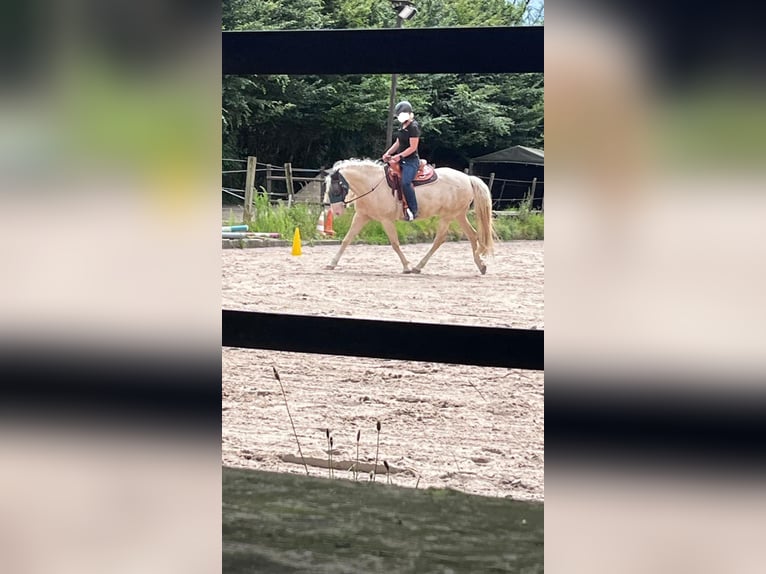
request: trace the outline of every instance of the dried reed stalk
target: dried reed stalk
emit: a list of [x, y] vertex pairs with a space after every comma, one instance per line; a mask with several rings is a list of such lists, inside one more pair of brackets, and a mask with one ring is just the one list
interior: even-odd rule
[[372, 481], [374, 482], [376, 479], [376, 475], [378, 460], [379, 448], [379, 444], [381, 425], [379, 420], [376, 422], [377, 434], [376, 451], [375, 462], [373, 470], [373, 474]]
[[284, 389], [278, 372], [275, 366], [272, 366], [275, 379], [278, 381], [284, 400], [287, 412], [298, 447], [299, 453], [303, 462], [304, 467], [307, 475], [309, 475], [308, 467], [306, 464], [298, 438], [294, 423], [290, 413], [288, 403]]

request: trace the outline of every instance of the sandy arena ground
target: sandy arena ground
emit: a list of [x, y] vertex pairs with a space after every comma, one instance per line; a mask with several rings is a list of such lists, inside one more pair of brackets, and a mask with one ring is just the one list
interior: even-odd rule
[[[478, 494], [539, 501], [544, 499], [544, 377], [542, 372], [454, 365], [223, 348], [223, 435], [222, 456], [224, 465], [304, 473], [303, 465], [286, 462], [279, 457], [299, 454], [279, 385], [272, 375], [272, 364], [279, 370], [304, 456], [327, 459], [326, 428], [334, 435], [333, 460], [355, 461], [357, 430], [361, 430], [359, 461], [373, 463], [376, 449], [376, 420], [381, 422], [379, 457], [400, 472], [390, 476], [395, 484], [420, 488], [447, 487]], [[390, 246], [350, 245], [334, 272], [323, 269], [337, 250], [337, 245], [303, 246], [303, 255], [294, 258], [289, 247], [223, 250], [223, 309], [233, 309], [420, 322], [544, 329], [544, 243], [540, 241], [500, 242], [482, 277], [473, 263], [468, 242], [445, 243], [419, 275], [402, 275], [400, 263]], [[403, 250], [413, 266], [428, 249], [428, 244], [404, 245]], [[327, 476], [328, 470], [309, 466], [311, 475]], [[336, 471], [335, 477], [352, 477], [348, 472]]]

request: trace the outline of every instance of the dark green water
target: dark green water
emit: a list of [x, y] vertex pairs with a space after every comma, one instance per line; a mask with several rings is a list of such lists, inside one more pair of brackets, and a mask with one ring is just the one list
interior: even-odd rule
[[475, 496], [442, 489], [414, 490], [380, 484], [313, 478], [296, 475], [223, 468], [223, 573], [329, 572], [446, 573], [518, 572], [527, 573], [543, 572], [544, 504]]

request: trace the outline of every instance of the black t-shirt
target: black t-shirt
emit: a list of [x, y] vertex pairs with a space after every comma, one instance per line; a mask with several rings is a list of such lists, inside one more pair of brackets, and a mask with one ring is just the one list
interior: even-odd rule
[[[397, 133], [397, 139], [400, 144], [396, 153], [400, 154], [410, 146], [410, 138], [415, 138], [420, 137], [421, 133], [420, 127], [416, 120], [414, 120], [405, 128], [401, 128]], [[411, 155], [417, 156], [417, 150]]]

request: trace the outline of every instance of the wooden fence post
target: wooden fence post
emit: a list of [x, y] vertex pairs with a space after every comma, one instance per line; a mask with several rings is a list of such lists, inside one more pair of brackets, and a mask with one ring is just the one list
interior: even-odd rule
[[290, 162], [285, 163], [285, 178], [287, 187], [288, 199], [288, 208], [293, 205], [294, 197], [293, 180], [292, 167]]
[[266, 170], [266, 191], [268, 196], [270, 197], [272, 192], [272, 165], [267, 163]]
[[495, 172], [491, 172], [490, 175], [488, 184], [488, 188], [490, 192], [490, 196], [492, 193], [492, 189], [495, 177]]
[[248, 224], [252, 221], [253, 191], [256, 171], [257, 161], [256, 156], [248, 156], [247, 161], [247, 168], [245, 190], [245, 201], [243, 217], [243, 223]]
[[530, 209], [531, 211], [533, 204], [534, 206], [534, 199], [537, 180], [535, 176], [532, 181], [531, 189], [530, 194]]

